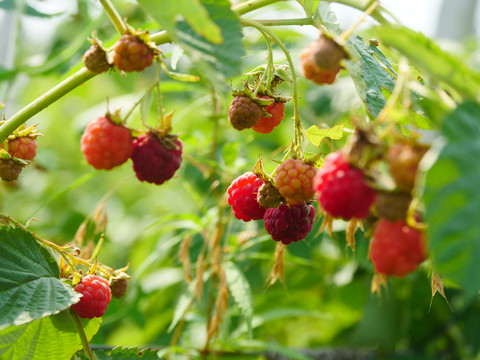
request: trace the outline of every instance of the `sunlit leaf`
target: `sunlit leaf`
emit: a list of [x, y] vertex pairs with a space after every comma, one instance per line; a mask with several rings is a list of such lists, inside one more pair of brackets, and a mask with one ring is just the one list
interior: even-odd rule
[[343, 129], [346, 124], [338, 124], [331, 128], [321, 129], [315, 125], [314, 125], [305, 131], [307, 138], [310, 142], [316, 146], [320, 146], [321, 143], [324, 138], [329, 138], [333, 140], [340, 140], [343, 136]]

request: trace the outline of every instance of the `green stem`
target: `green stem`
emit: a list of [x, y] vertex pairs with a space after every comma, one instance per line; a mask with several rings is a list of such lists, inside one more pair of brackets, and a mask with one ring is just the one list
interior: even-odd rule
[[285, 0], [251, 0], [236, 6], [232, 8], [233, 11], [239, 15], [243, 15], [247, 13], [262, 7], [281, 1], [287, 1]]
[[315, 23], [313, 19], [311, 18], [299, 18], [295, 19], [284, 19], [262, 20], [254, 20], [261, 24], [265, 26], [289, 26], [296, 25], [300, 26], [307, 25], [314, 25]]
[[86, 68], [83, 68], [78, 71], [44, 94], [42, 95], [31, 103], [20, 110], [4, 123], [0, 128], [0, 143], [2, 143], [11, 133], [30, 118], [72, 90], [95, 76], [96, 74], [87, 70]]
[[[348, 6], [359, 10], [364, 11], [370, 7], [374, 1], [375, 0], [334, 0], [334, 2]], [[389, 22], [380, 12], [380, 10], [386, 11], [380, 5], [370, 16], [381, 24], [389, 24]]]
[[111, 0], [100, 0], [101, 3], [104, 9], [107, 13], [109, 17], [119, 34], [122, 35], [126, 33], [127, 32], [127, 28], [124, 22], [118, 13], [113, 5], [110, 1]]
[[155, 42], [157, 45], [166, 43], [171, 42], [172, 42], [172, 39], [171, 39], [166, 31], [160, 31], [160, 32], [150, 35], [150, 37], [151, 41]]
[[[267, 65], [254, 91], [253, 95], [256, 97], [259, 90], [264, 82], [267, 75], [271, 74], [271, 69], [273, 61], [273, 55], [272, 48], [268, 34], [260, 30], [259, 30], [264, 36], [266, 40], [268, 49], [268, 54]], [[268, 85], [264, 87], [268, 89], [270, 84], [270, 81], [268, 81]], [[269, 76], [269, 80], [271, 80], [271, 76]]]
[[277, 43], [284, 53], [287, 59], [290, 69], [292, 75], [293, 89], [294, 111], [294, 128], [295, 132], [294, 143], [294, 154], [299, 155], [301, 145], [303, 138], [302, 132], [302, 127], [299, 116], [298, 93], [296, 78], [296, 74], [293, 61], [288, 50], [282, 41], [278, 37], [278, 36], [265, 26], [253, 20], [245, 19], [241, 19], [242, 23], [247, 26], [251, 26], [256, 28], [263, 33], [267, 34]]
[[89, 360], [96, 360], [96, 359], [89, 345], [83, 326], [79, 317], [77, 313], [76, 313], [70, 309], [69, 311], [81, 340], [82, 345], [84, 352], [86, 356]]

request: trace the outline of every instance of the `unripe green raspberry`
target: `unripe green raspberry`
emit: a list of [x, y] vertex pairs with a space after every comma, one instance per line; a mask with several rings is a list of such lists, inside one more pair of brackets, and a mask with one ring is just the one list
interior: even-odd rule
[[86, 68], [92, 72], [97, 74], [108, 71], [111, 66], [108, 62], [106, 52], [97, 44], [93, 44], [85, 53], [83, 57], [83, 62]]

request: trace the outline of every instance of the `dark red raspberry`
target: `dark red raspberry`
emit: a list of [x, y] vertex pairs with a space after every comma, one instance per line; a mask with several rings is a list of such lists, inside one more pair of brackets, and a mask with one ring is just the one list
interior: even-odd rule
[[112, 296], [117, 299], [122, 298], [125, 294], [127, 290], [128, 286], [128, 280], [126, 279], [114, 279], [111, 284], [110, 287]]
[[[274, 102], [271, 104], [266, 106], [264, 110], [268, 112], [272, 117], [261, 117], [252, 128], [255, 131], [259, 133], [266, 134], [272, 132], [275, 127], [279, 125], [284, 117], [285, 111], [285, 104], [282, 102]], [[270, 96], [262, 96], [263, 99], [270, 99]]]
[[160, 185], [174, 176], [175, 173], [179, 168], [182, 162], [182, 143], [178, 138], [174, 137], [161, 139], [151, 132], [147, 134], [139, 136], [134, 142], [134, 149], [131, 157], [133, 162], [133, 168], [139, 180]]
[[313, 206], [302, 202], [301, 204], [289, 206], [285, 204], [281, 204], [279, 207], [267, 209], [264, 216], [264, 223], [267, 231], [275, 241], [279, 241], [286, 245], [304, 239], [311, 230], [315, 217], [315, 210]]
[[123, 126], [114, 124], [108, 117], [101, 117], [89, 123], [84, 132], [81, 139], [81, 149], [88, 163], [97, 169], [104, 169], [108, 170], [125, 163], [132, 154], [133, 146], [133, 139], [129, 131]]
[[318, 199], [323, 209], [334, 218], [341, 218], [348, 220], [352, 218], [363, 219], [368, 215], [371, 206], [375, 200], [376, 195], [373, 189], [366, 184], [363, 172], [359, 169], [352, 167], [345, 158], [342, 152], [335, 152], [330, 154], [325, 158], [324, 165], [319, 169], [315, 178], [315, 188], [317, 192]]
[[307, 48], [303, 50], [300, 57], [302, 73], [305, 78], [309, 79], [318, 84], [332, 84], [335, 80], [338, 73], [341, 69], [340, 61], [346, 57], [345, 50], [336, 42], [332, 39], [322, 35], [318, 40], [310, 44]]
[[414, 186], [417, 173], [418, 164], [428, 149], [428, 147], [423, 145], [404, 142], [398, 142], [389, 148], [387, 156], [387, 160], [389, 167], [390, 173], [399, 189], [411, 192]]
[[259, 188], [263, 185], [263, 180], [255, 175], [253, 172], [247, 172], [234, 180], [228, 188], [227, 190], [228, 198], [228, 204], [230, 204], [236, 218], [247, 222], [251, 220], [257, 220], [262, 219], [266, 209], [257, 203], [257, 196]]
[[238, 130], [242, 130], [250, 128], [256, 124], [258, 120], [262, 117], [263, 112], [261, 107], [251, 99], [245, 96], [235, 96], [231, 103], [228, 116], [231, 124], [234, 128]]
[[22, 164], [12, 159], [0, 159], [0, 178], [5, 181], [12, 181], [17, 180], [22, 170], [25, 165]]
[[37, 143], [34, 137], [24, 136], [11, 140], [7, 142], [8, 149], [8, 153], [13, 157], [25, 160], [33, 160], [36, 155], [37, 147]]
[[154, 51], [138, 37], [132, 34], [124, 34], [117, 42], [114, 47], [114, 51], [113, 62], [118, 69], [123, 71], [130, 72], [136, 71], [139, 72], [152, 65], [154, 56]]
[[102, 49], [98, 44], [94, 44], [83, 54], [83, 63], [86, 68], [90, 71], [97, 74], [108, 71], [111, 66], [107, 59], [107, 55], [104, 49]]
[[74, 290], [82, 294], [82, 296], [79, 302], [71, 306], [72, 310], [76, 312], [81, 318], [87, 318], [91, 319], [95, 317], [99, 317], [103, 316], [111, 300], [111, 292], [108, 281], [101, 277], [94, 275], [88, 275], [83, 278], [81, 282], [75, 286]]
[[288, 159], [278, 166], [276, 171], [275, 182], [276, 186], [280, 193], [286, 200], [289, 204], [293, 205], [308, 201], [312, 199], [315, 193], [315, 190], [313, 184], [316, 172], [316, 168], [310, 165], [306, 164], [301, 160], [297, 159]]
[[262, 206], [266, 208], [274, 208], [279, 206], [281, 202], [284, 202], [285, 200], [276, 187], [269, 181], [267, 181], [259, 188], [257, 196], [257, 202]]
[[414, 271], [417, 267], [425, 258], [425, 247], [422, 233], [406, 225], [404, 221], [391, 222], [385, 219], [381, 219], [376, 227], [370, 250], [370, 256], [375, 268], [376, 272], [387, 275], [392, 275], [402, 277]]

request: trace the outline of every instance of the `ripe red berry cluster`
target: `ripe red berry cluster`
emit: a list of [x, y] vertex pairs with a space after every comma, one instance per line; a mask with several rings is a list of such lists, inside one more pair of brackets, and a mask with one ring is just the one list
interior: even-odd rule
[[111, 292], [108, 281], [100, 276], [92, 275], [88, 275], [83, 278], [81, 282], [74, 287], [74, 290], [82, 295], [79, 302], [71, 306], [72, 310], [76, 312], [81, 318], [87, 318], [91, 319], [95, 317], [99, 317], [103, 316], [111, 300]]
[[159, 185], [172, 178], [182, 163], [182, 143], [176, 136], [170, 135], [160, 136], [152, 131], [135, 139], [131, 134], [130, 130], [120, 123], [114, 123], [109, 114], [105, 117], [100, 117], [88, 124], [81, 138], [81, 149], [87, 162], [95, 168], [109, 170], [123, 164], [131, 157], [133, 168], [139, 181], [145, 181]]

